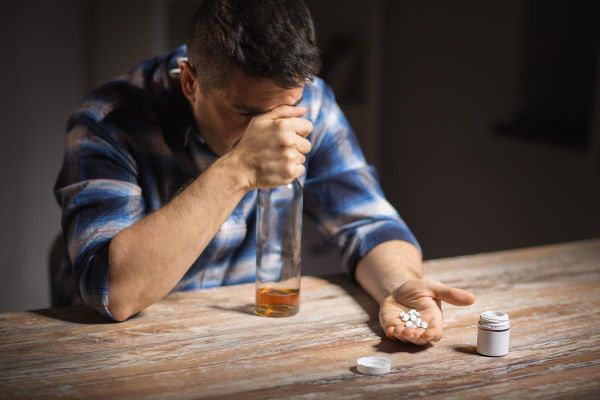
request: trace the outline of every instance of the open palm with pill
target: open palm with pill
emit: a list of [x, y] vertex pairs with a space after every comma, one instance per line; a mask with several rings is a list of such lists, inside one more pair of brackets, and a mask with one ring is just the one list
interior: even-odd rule
[[441, 303], [446, 302], [453, 305], [466, 306], [473, 304], [476, 297], [470, 292], [460, 289], [447, 286], [439, 282], [425, 279], [413, 279], [405, 282], [383, 301], [380, 308], [379, 317], [381, 325], [387, 337], [422, 345], [440, 340], [443, 334], [443, 321]]

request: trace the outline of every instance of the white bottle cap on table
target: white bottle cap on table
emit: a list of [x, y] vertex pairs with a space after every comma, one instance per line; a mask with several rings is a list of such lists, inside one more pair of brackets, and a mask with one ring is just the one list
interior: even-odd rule
[[361, 373], [371, 375], [379, 375], [388, 373], [391, 369], [391, 362], [388, 358], [373, 356], [365, 356], [367, 357], [362, 357], [357, 360], [357, 370]]

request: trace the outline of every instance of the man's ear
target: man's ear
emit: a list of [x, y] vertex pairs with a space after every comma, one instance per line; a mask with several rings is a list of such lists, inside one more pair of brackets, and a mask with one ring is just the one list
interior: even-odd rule
[[183, 94], [190, 102], [195, 103], [196, 99], [198, 95], [199, 83], [196, 74], [196, 72], [193, 67], [189, 62], [185, 61], [180, 61], [179, 65], [180, 71], [180, 82]]

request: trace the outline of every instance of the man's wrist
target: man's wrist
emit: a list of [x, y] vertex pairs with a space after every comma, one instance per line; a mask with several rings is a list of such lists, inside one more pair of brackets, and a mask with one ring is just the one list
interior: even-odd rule
[[249, 175], [243, 162], [240, 157], [234, 150], [217, 159], [211, 168], [216, 169], [224, 184], [229, 187], [232, 191], [236, 192], [241, 191], [246, 192], [252, 189], [251, 180], [249, 179]]
[[363, 288], [380, 304], [387, 297], [408, 280], [417, 279], [421, 278], [423, 274], [421, 263], [421, 255], [415, 246], [407, 242], [395, 240], [382, 243], [373, 248], [361, 261], [358, 265], [356, 271], [356, 278]]

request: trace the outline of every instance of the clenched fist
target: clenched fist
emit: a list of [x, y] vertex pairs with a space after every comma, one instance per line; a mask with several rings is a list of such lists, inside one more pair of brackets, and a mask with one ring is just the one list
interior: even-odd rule
[[305, 171], [304, 163], [306, 154], [311, 150], [311, 142], [305, 138], [313, 129], [312, 123], [301, 117], [307, 112], [304, 107], [279, 106], [267, 113], [256, 116], [249, 123], [244, 134], [232, 151], [241, 161], [242, 169], [241, 173], [245, 176], [248, 189], [267, 188], [288, 184], [302, 175]]

